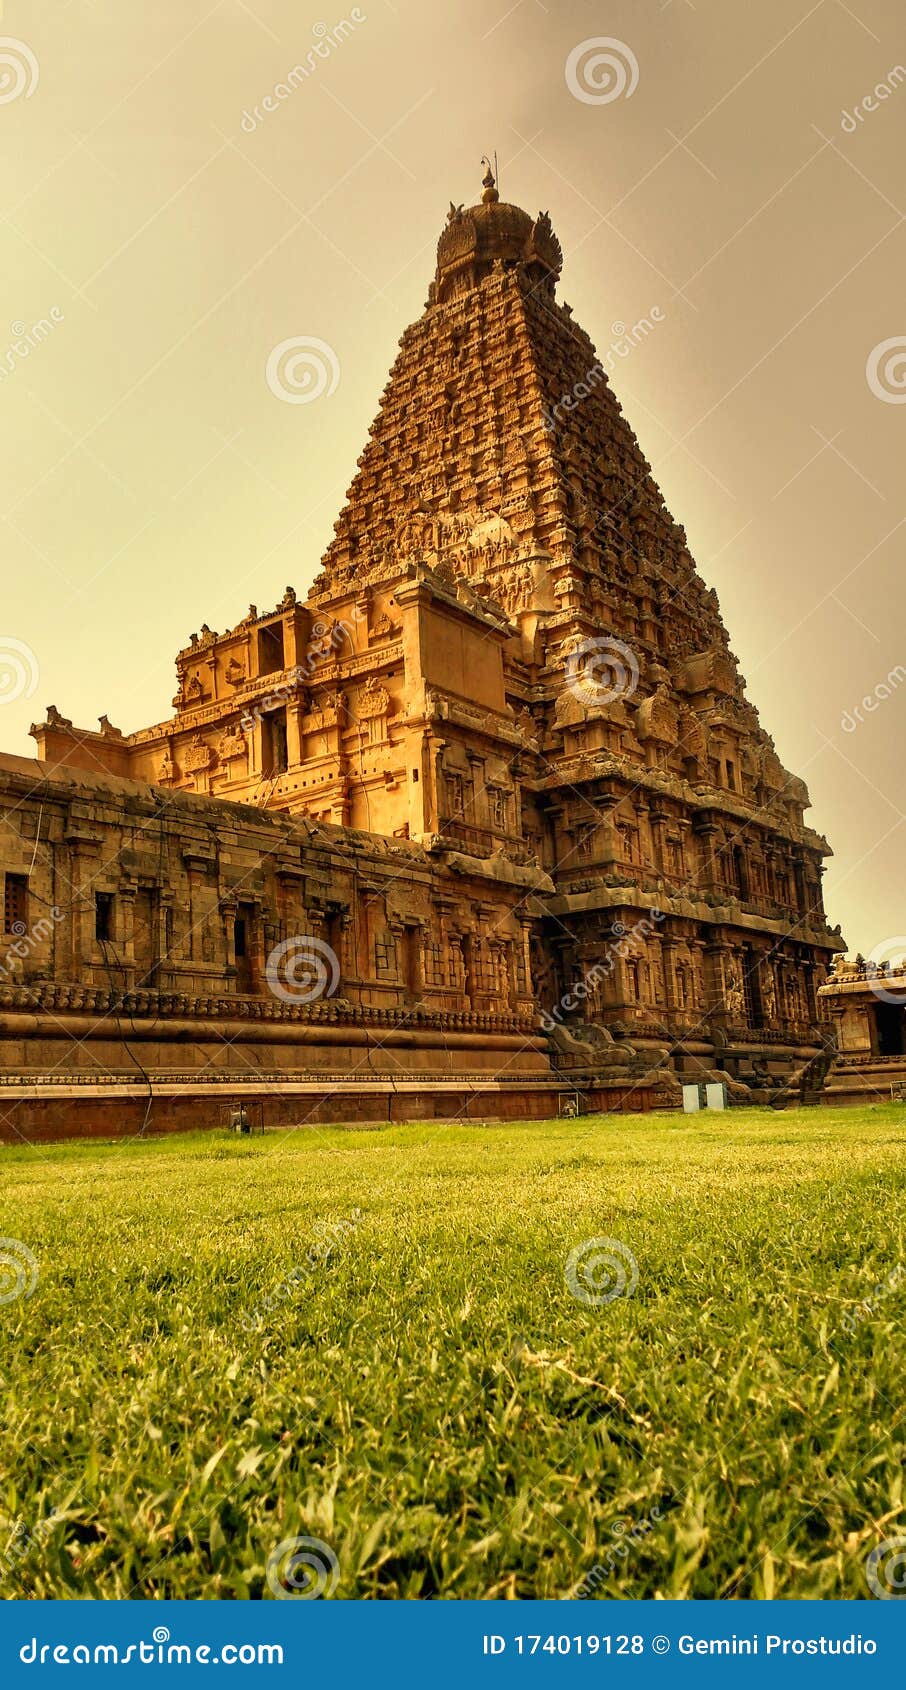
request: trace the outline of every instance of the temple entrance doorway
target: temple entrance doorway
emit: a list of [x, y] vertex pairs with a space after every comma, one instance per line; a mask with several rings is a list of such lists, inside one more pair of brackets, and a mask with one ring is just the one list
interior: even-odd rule
[[904, 1042], [904, 1007], [896, 1004], [878, 1003], [874, 1010], [878, 1054], [882, 1056], [900, 1056], [906, 1052], [906, 1042]]

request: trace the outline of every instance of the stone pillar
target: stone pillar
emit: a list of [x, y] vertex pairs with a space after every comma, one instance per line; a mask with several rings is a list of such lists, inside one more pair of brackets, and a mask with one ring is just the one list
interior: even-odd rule
[[163, 971], [172, 970], [174, 966], [173, 955], [175, 944], [173, 909], [175, 901], [175, 894], [169, 886], [160, 886], [158, 893], [156, 918], [157, 922], [157, 944], [156, 951], [158, 962], [156, 980], [159, 990], [164, 988]]
[[668, 819], [668, 811], [652, 805], [649, 815], [649, 826], [652, 844], [653, 862], [655, 867], [662, 872], [667, 871], [665, 844], [665, 825]]
[[531, 969], [530, 940], [533, 923], [532, 919], [519, 912], [515, 912], [519, 930], [519, 937], [516, 947], [516, 978], [517, 992], [522, 996], [531, 996]]
[[134, 940], [135, 901], [138, 889], [136, 882], [128, 882], [120, 884], [116, 902], [118, 907], [117, 914], [116, 950], [122, 961], [126, 988], [131, 990], [135, 984], [136, 972]]
[[96, 950], [95, 927], [95, 893], [94, 874], [97, 866], [98, 848], [93, 840], [72, 842], [70, 854], [71, 872], [71, 884], [78, 889], [71, 908], [71, 947], [73, 978], [79, 979], [82, 971], [93, 966]]
[[238, 908], [238, 900], [233, 894], [220, 897], [219, 908], [222, 916], [225, 948], [225, 968], [229, 971], [235, 971], [236, 967], [235, 938], [235, 924]]
[[708, 947], [702, 938], [690, 938], [687, 942], [690, 964], [691, 986], [691, 1002], [688, 1007], [700, 1018], [708, 1009], [705, 955]]
[[339, 965], [341, 978], [338, 990], [342, 991], [343, 985], [357, 971], [354, 953], [354, 919], [352, 911], [348, 906], [338, 910], [332, 923], [332, 932], [336, 941], [333, 946]]
[[708, 1014], [724, 1024], [731, 1018], [726, 1001], [726, 994], [728, 974], [728, 962], [732, 949], [726, 941], [717, 940], [705, 944], [704, 951], [706, 962], [705, 992], [707, 1001], [705, 1007]]
[[665, 1007], [668, 1011], [677, 1007], [677, 996], [675, 976], [674, 971], [676, 942], [671, 936], [662, 934], [660, 938]]
[[465, 825], [486, 829], [490, 824], [487, 795], [485, 791], [485, 759], [472, 749], [467, 747], [466, 756], [470, 771], [470, 779], [467, 783], [467, 789], [465, 799]]
[[300, 701], [298, 691], [294, 688], [287, 700], [286, 708], [287, 762], [288, 768], [298, 767], [303, 761], [303, 739], [301, 723], [304, 712], [304, 701]]
[[445, 945], [447, 953], [447, 969], [449, 989], [460, 995], [465, 994], [465, 967], [462, 948], [462, 937], [459, 931], [448, 926], [442, 940]]
[[718, 825], [712, 821], [700, 821], [694, 830], [701, 854], [701, 881], [703, 889], [712, 891], [716, 889], [720, 875], [720, 865], [718, 853], [720, 838]]

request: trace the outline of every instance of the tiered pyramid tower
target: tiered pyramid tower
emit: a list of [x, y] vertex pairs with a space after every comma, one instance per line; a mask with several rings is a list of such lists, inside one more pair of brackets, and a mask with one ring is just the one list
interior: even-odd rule
[[563, 256], [549, 219], [501, 202], [489, 169], [479, 205], [450, 207], [425, 312], [405, 333], [322, 567], [305, 604], [290, 590], [278, 608], [217, 636], [206, 629], [178, 657], [177, 717], [126, 740], [103, 720], [102, 733], [78, 736], [60, 716], [36, 730], [44, 755], [96, 764], [173, 788], [240, 799], [427, 845], [440, 863], [483, 864], [486, 877], [535, 863], [551, 878], [554, 892], [526, 899], [524, 915], [535, 923], [535, 994], [564, 1061], [589, 1064], [622, 1043], [655, 1065], [723, 1074], [760, 1094], [820, 1067], [822, 1044], [815, 994], [840, 939], [825, 923], [820, 881], [827, 844], [802, 821], [809, 797], [802, 782], [784, 770], [745, 693], [713, 593], [702, 581], [590, 341], [555, 294]]

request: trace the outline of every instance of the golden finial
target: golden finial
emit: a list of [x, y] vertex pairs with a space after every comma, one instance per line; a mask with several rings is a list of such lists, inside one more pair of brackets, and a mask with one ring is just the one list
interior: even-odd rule
[[480, 162], [487, 166], [483, 180], [483, 186], [482, 203], [487, 205], [498, 203], [499, 195], [496, 185], [495, 176], [488, 158], [483, 156]]

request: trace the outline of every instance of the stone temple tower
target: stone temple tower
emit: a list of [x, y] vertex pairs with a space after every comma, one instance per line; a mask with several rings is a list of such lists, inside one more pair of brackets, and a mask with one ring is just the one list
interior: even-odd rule
[[[532, 886], [519, 900], [534, 1000], [558, 1068], [578, 1075], [617, 1066], [660, 1077], [720, 1072], [740, 1094], [763, 1096], [795, 1079], [805, 1090], [819, 1083], [825, 1059], [816, 995], [841, 938], [826, 925], [820, 881], [828, 844], [805, 824], [806, 786], [785, 770], [745, 691], [713, 591], [702, 580], [610, 383], [620, 348], [602, 360], [557, 293], [563, 255], [549, 216], [502, 202], [489, 168], [479, 204], [449, 207], [424, 313], [403, 335], [334, 535], [306, 599], [289, 589], [279, 606], [218, 635], [207, 628], [177, 655], [176, 716], [136, 735], [77, 730], [57, 712], [35, 730], [42, 756], [184, 793], [206, 795], [418, 846], [441, 875], [476, 873], [486, 888], [484, 914], [493, 929], [495, 887]], [[424, 935], [438, 980], [446, 976], [445, 890], [436, 887], [436, 929]]]
[[405, 334], [313, 596], [325, 608], [345, 593], [398, 594], [417, 559], [463, 603], [510, 624], [486, 642], [498, 651], [505, 706], [521, 740], [514, 756], [502, 735], [489, 758], [493, 716], [475, 721], [479, 671], [458, 673], [451, 643], [444, 640], [423, 707], [431, 827], [478, 850], [533, 850], [556, 883], [537, 956], [536, 988], [556, 1025], [594, 1024], [633, 1041], [669, 1040], [680, 1063], [700, 1054], [752, 1083], [797, 1068], [818, 1045], [816, 994], [840, 937], [827, 929], [820, 888], [827, 843], [805, 825], [806, 786], [783, 768], [748, 699], [713, 592], [701, 580], [592, 344], [556, 293], [563, 255], [548, 218], [501, 202], [489, 170], [479, 205], [450, 207], [425, 313]]

